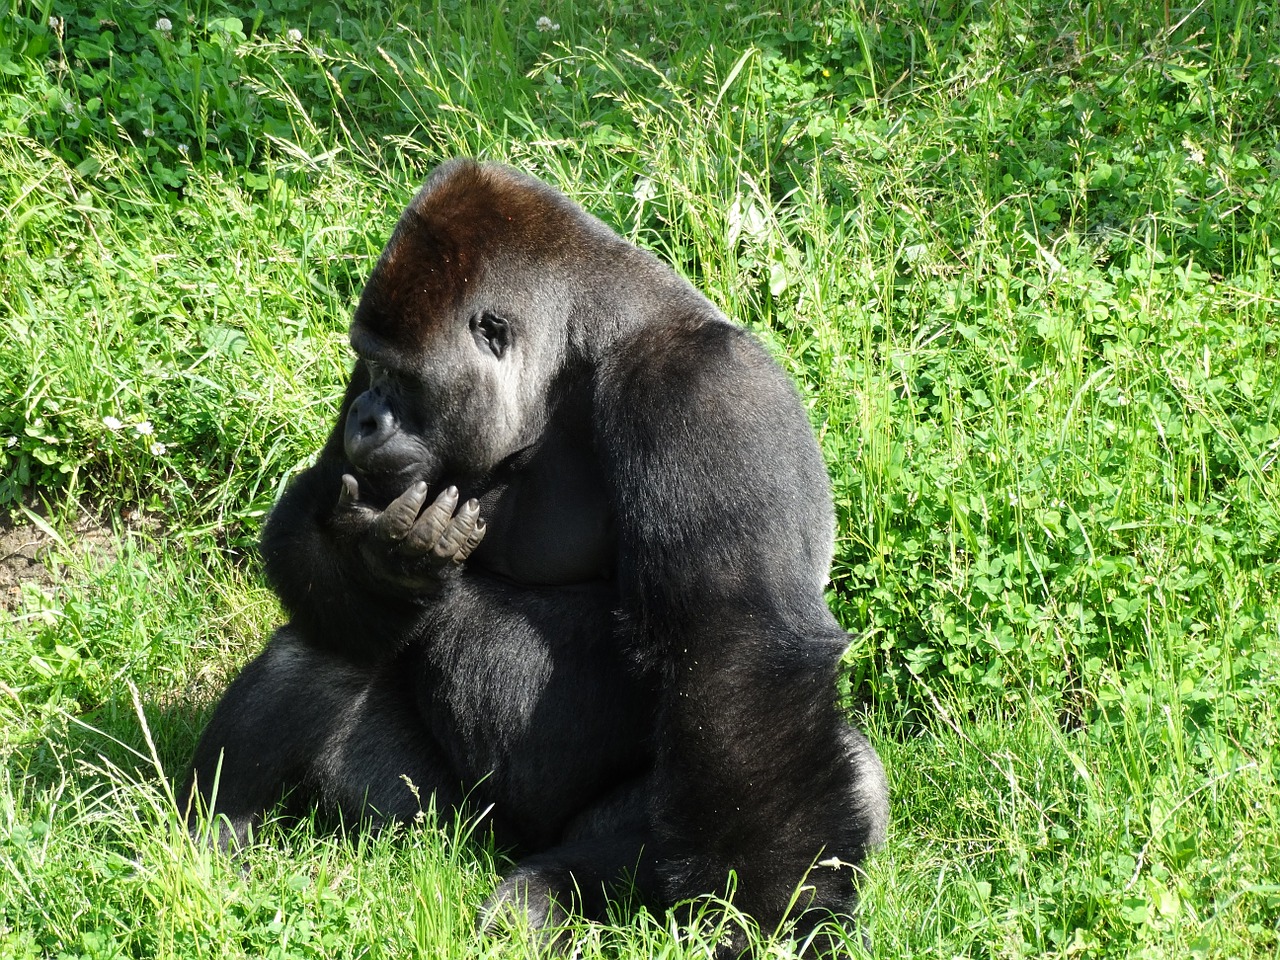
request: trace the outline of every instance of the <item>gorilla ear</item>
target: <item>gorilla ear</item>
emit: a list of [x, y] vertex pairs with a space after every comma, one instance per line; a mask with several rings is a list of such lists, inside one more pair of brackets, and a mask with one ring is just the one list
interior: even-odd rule
[[471, 329], [479, 345], [487, 349], [496, 357], [501, 359], [510, 345], [511, 337], [510, 325], [508, 320], [497, 316], [488, 311], [471, 320]]

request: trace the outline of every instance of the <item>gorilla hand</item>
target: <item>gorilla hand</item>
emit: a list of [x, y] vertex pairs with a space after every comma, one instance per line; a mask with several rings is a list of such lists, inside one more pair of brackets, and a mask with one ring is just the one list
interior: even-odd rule
[[378, 586], [409, 598], [433, 597], [439, 593], [445, 577], [458, 568], [482, 540], [486, 531], [486, 524], [479, 516], [479, 503], [472, 498], [458, 507], [459, 494], [455, 486], [446, 489], [424, 510], [428, 487], [424, 481], [417, 481], [381, 511], [360, 500], [358, 482], [351, 474], [345, 474], [335, 516], [335, 525], [347, 537], [355, 542], [371, 577]]

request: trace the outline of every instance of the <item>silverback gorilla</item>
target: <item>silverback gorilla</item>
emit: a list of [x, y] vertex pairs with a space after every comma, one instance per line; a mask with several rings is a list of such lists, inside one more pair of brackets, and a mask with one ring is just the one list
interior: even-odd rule
[[495, 836], [522, 857], [485, 906], [486, 917], [517, 910], [535, 927], [559, 923], [569, 909], [602, 920], [610, 892], [624, 885], [659, 907], [726, 890], [736, 876], [735, 904], [769, 931], [792, 909], [803, 929], [854, 904], [853, 869], [884, 833], [888, 802], [881, 762], [838, 705], [835, 673], [847, 640], [823, 601], [835, 525], [824, 466], [797, 393], [761, 347], [673, 272], [539, 181], [504, 167], [457, 159], [437, 169], [403, 215], [363, 291], [349, 334], [357, 359], [335, 426], [317, 461], [291, 484], [266, 524], [261, 546], [267, 575], [290, 619], [230, 686], [203, 734], [183, 796], [224, 817], [218, 843], [235, 847], [284, 792], [373, 825], [412, 819], [431, 795], [442, 816], [487, 810]]

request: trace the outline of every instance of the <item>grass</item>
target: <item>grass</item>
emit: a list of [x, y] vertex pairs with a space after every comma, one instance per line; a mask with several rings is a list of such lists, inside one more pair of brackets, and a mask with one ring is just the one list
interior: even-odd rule
[[[375, 841], [278, 823], [244, 870], [194, 848], [179, 830], [168, 784], [188, 759], [207, 708], [280, 618], [252, 555], [261, 517], [324, 437], [349, 363], [344, 330], [362, 282], [401, 208], [435, 162], [460, 152], [508, 161], [544, 177], [682, 272], [767, 342], [800, 385], [829, 462], [840, 521], [830, 601], [850, 633], [849, 697], [890, 770], [895, 824], [861, 885], [872, 957], [1280, 957], [1280, 717], [1275, 706], [1280, 640], [1280, 11], [1260, 1], [943, 4], [903, 0], [837, 5], [670, 5], [307, 4], [276, 0], [251, 12], [216, 1], [83, 5], [12, 0], [0, 23], [0, 499], [12, 523], [0, 530], [0, 957], [526, 956], [522, 942], [478, 943], [472, 916], [502, 867], [501, 852], [430, 827]], [[647, 915], [577, 930], [584, 956], [706, 956], [707, 941]]]

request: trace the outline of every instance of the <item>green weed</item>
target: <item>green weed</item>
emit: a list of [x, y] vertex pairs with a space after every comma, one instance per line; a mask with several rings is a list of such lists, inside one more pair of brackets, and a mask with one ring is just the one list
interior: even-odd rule
[[[479, 942], [471, 923], [503, 860], [482, 838], [431, 827], [368, 841], [282, 820], [240, 866], [202, 852], [179, 829], [168, 785], [186, 763], [207, 707], [280, 617], [250, 558], [262, 516], [325, 438], [349, 361], [344, 331], [362, 282], [404, 203], [437, 161], [460, 152], [512, 162], [555, 183], [625, 235], [670, 262], [765, 340], [800, 386], [829, 463], [840, 525], [829, 600], [851, 634], [847, 696], [890, 768], [895, 818], [888, 847], [866, 864], [862, 917], [875, 956], [1263, 957], [1280, 951], [1280, 725], [1273, 699], [1280, 668], [1280, 114], [1280, 15], [1274, 3], [925, 3], [646, 5], [270, 3], [250, 11], [214, 0], [175, 5], [12, 0], [0, 20], [0, 504], [15, 521], [0, 528], [0, 957], [526, 955], [522, 941]], [[621, 910], [616, 925], [572, 929], [584, 956], [705, 957], [716, 934]], [[855, 930], [845, 952], [866, 955]]]

